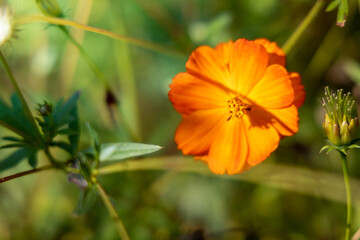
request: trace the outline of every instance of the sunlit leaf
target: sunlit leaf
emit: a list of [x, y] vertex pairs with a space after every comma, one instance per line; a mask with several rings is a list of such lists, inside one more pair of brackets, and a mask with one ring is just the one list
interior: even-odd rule
[[114, 161], [126, 159], [128, 158], [141, 156], [147, 154], [152, 153], [161, 149], [161, 147], [156, 145], [137, 143], [107, 143], [101, 145], [100, 161]]
[[332, 11], [333, 10], [338, 6], [339, 2], [339, 0], [335, 0], [331, 2], [327, 7], [325, 11], [328, 12]]

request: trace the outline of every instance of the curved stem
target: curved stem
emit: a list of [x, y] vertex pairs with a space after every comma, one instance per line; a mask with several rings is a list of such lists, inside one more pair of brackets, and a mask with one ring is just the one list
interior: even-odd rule
[[79, 43], [74, 39], [66, 28], [62, 25], [58, 25], [59, 28], [68, 38], [78, 49], [81, 55], [90, 68], [93, 72], [104, 84], [106, 88], [107, 89], [111, 89], [107, 80], [100, 70], [95, 64], [90, 57], [85, 51]]
[[350, 240], [351, 219], [351, 192], [349, 176], [348, 167], [346, 156], [344, 153], [340, 152], [339, 151], [340, 156], [341, 156], [343, 172], [345, 185], [347, 202], [347, 214], [346, 227], [345, 240]]
[[39, 129], [32, 114], [28, 105], [26, 102], [24, 97], [16, 81], [11, 69], [6, 60], [6, 59], [1, 51], [0, 52], [0, 60], [2, 63], [4, 67], [6, 72], [9, 77], [14, 88], [22, 103], [23, 108], [31, 123], [36, 131], [37, 137], [41, 138], [41, 134]]
[[46, 16], [38, 15], [33, 15], [29, 16], [25, 16], [18, 19], [15, 22], [16, 25], [20, 25], [28, 23], [42, 21], [53, 24], [60, 25], [68, 26], [78, 28], [87, 31], [100, 34], [106, 36], [119, 40], [131, 43], [135, 45], [155, 51], [179, 57], [184, 57], [183, 54], [173, 49], [165, 47], [164, 46], [138, 39], [125, 36], [119, 35], [110, 31], [78, 23], [77, 22], [65, 19]]
[[287, 54], [289, 53], [300, 37], [310, 24], [325, 4], [326, 0], [317, 0], [315, 4], [312, 8], [308, 14], [289, 38], [282, 47], [283, 51]]
[[11, 180], [14, 179], [24, 176], [39, 172], [46, 170], [53, 169], [54, 167], [50, 165], [46, 166], [45, 166], [29, 170], [21, 172], [11, 175], [1, 178], [0, 179], [0, 183], [3, 183]]
[[101, 185], [97, 182], [95, 184], [95, 188], [96, 188], [108, 211], [117, 228], [119, 235], [120, 236], [122, 240], [128, 240], [130, 239], [123, 224], [116, 211], [107, 194]]

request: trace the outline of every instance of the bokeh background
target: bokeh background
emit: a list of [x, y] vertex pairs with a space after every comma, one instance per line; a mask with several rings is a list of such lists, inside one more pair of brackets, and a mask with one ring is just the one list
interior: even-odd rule
[[[87, 121], [98, 131], [102, 142], [140, 142], [160, 145], [164, 148], [152, 157], [165, 157], [169, 162], [180, 154], [173, 139], [180, 117], [172, 107], [167, 96], [171, 80], [177, 73], [185, 70], [185, 63], [191, 51], [200, 45], [216, 46], [220, 42], [242, 38], [253, 39], [265, 37], [282, 45], [313, 6], [315, 0], [151, 0], [58, 0], [66, 18], [128, 36], [153, 42], [178, 51], [177, 55], [149, 50], [100, 35], [68, 28], [109, 81], [120, 102], [110, 112], [105, 103], [106, 92], [103, 83], [96, 78], [72, 44], [58, 28], [45, 23], [34, 23], [18, 26], [15, 38], [5, 45], [3, 50], [30, 105], [35, 109], [37, 103], [45, 100], [54, 102], [62, 97], [67, 98], [80, 89], [81, 95], [78, 106], [83, 130]], [[323, 111], [319, 102], [325, 85], [350, 91], [360, 100], [360, 16], [356, 1], [350, 1], [350, 13], [344, 29], [335, 25], [336, 12], [320, 13], [287, 57], [287, 69], [301, 73], [307, 95], [305, 104], [300, 109], [300, 130], [296, 135], [283, 140], [280, 146], [265, 163], [290, 166], [286, 173], [288, 185], [284, 191], [283, 178], [270, 186], [266, 175], [254, 172], [255, 181], [223, 178], [212, 174], [198, 174], [173, 171], [141, 171], [117, 173], [100, 177], [101, 182], [112, 198], [130, 236], [133, 240], [154, 239], [201, 239], [202, 235], [209, 239], [293, 239], [341, 239], [344, 234], [346, 214], [345, 197], [341, 175], [341, 163], [336, 153], [318, 154], [325, 142], [321, 127]], [[117, 232], [102, 202], [97, 200], [93, 208], [83, 215], [73, 215], [80, 189], [67, 181], [67, 177], [61, 172], [49, 171], [0, 184], [0, 239], [85, 239], [118, 239]], [[8, 0], [9, 5], [16, 17], [41, 13], [33, 0]], [[355, 197], [360, 188], [356, 179], [360, 177], [360, 153], [354, 151], [349, 154], [350, 173], [353, 178], [353, 190]], [[13, 91], [4, 69], [0, 68], [0, 95], [7, 99]], [[301, 185], [290, 183], [299, 177], [293, 169], [309, 173], [310, 189], [300, 194]], [[353, 233], [360, 227], [359, 205], [355, 198]], [[30, 168], [25, 161], [15, 169], [0, 173], [3, 176]], [[284, 174], [284, 168], [273, 168], [272, 179]], [[82, 150], [89, 145], [85, 129], [81, 142]], [[322, 179], [330, 188], [320, 189]], [[9, 133], [1, 127], [1, 136]], [[1, 159], [9, 153], [1, 150]], [[47, 164], [44, 158], [39, 164]], [[57, 156], [65, 155], [58, 151]]]

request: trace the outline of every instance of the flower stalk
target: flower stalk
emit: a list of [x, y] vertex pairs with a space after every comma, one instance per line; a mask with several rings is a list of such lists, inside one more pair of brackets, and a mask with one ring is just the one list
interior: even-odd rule
[[344, 178], [346, 194], [347, 206], [347, 214], [346, 223], [345, 240], [350, 240], [350, 236], [351, 222], [352, 219], [351, 214], [352, 203], [351, 202], [351, 192], [349, 174], [347, 160], [345, 153], [339, 152], [342, 162], [342, 166]]
[[34, 118], [26, 101], [16, 81], [11, 69], [6, 60], [6, 59], [1, 51], [0, 52], [0, 60], [3, 65], [6, 72], [11, 81], [12, 84], [14, 88], [22, 103], [23, 108], [25, 113], [28, 117], [36, 132], [38, 139], [42, 136]]
[[296, 43], [300, 37], [305, 31], [320, 11], [324, 6], [326, 2], [325, 0], [317, 0], [316, 2], [308, 14], [293, 33], [288, 39], [282, 47], [283, 51], [287, 54], [289, 53]]
[[25, 16], [18, 19], [14, 21], [14, 25], [21, 25], [30, 23], [35, 22], [45, 22], [58, 25], [68, 26], [99, 34], [112, 38], [126, 42], [148, 49], [158, 52], [183, 58], [185, 56], [176, 50], [153, 43], [142, 40], [121, 35], [102, 29], [86, 25], [69, 20], [60, 18], [46, 16], [38, 15], [31, 15], [29, 16]]
[[128, 240], [130, 239], [123, 224], [116, 211], [112, 203], [111, 202], [109, 197], [101, 185], [97, 182], [94, 185], [103, 202], [109, 213], [111, 217], [115, 224], [119, 234], [122, 240]]

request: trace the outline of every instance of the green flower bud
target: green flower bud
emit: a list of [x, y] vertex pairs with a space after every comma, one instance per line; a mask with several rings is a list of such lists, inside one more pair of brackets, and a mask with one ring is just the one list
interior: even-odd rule
[[56, 1], [57, 0], [36, 0], [36, 2], [40, 10], [46, 15], [54, 17], [62, 17], [63, 15], [63, 14], [60, 7]]
[[355, 102], [349, 94], [351, 93], [343, 94], [341, 89], [336, 92], [330, 91], [327, 86], [325, 89], [325, 96], [322, 103], [326, 111], [325, 118], [323, 124], [323, 128], [326, 136], [332, 144], [339, 146], [349, 145], [355, 138], [358, 130], [359, 122], [357, 117], [354, 117], [354, 106]]

